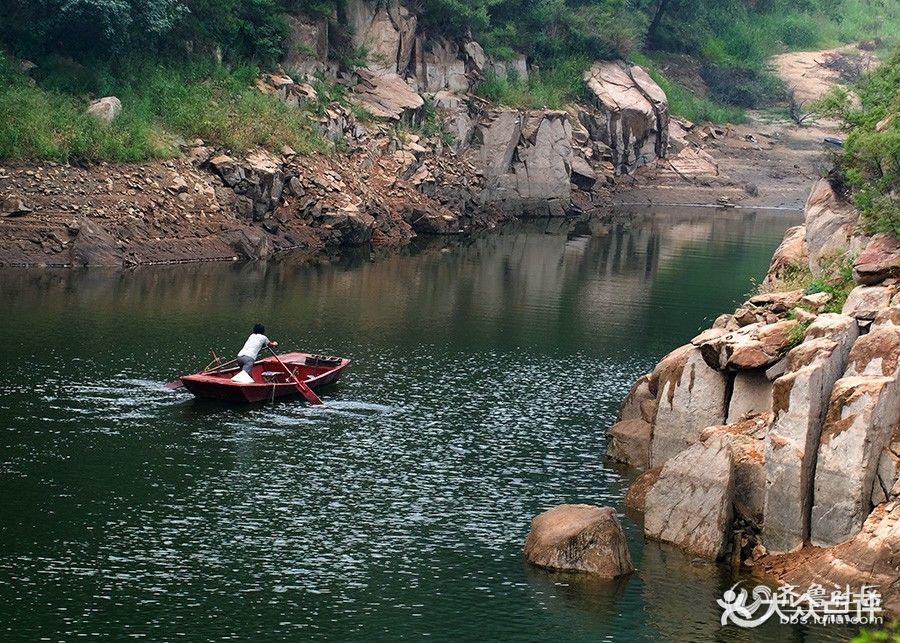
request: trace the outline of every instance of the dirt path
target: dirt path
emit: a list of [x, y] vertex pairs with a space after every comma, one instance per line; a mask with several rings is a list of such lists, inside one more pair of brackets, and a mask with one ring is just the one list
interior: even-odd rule
[[[674, 118], [669, 132], [673, 145], [669, 159], [641, 169], [634, 176], [620, 182], [620, 190], [612, 196], [614, 203], [693, 204], [801, 209], [805, 202], [811, 183], [831, 167], [831, 155], [837, 148], [824, 143], [826, 137], [842, 138], [837, 122], [807, 119], [801, 126], [790, 119], [786, 105], [783, 109], [749, 112], [750, 122], [741, 125], [701, 126]], [[854, 47], [810, 52], [791, 52], [774, 57], [771, 62], [791, 91], [801, 112], [814, 100], [836, 85], [849, 82], [875, 64], [875, 58], [870, 52]]]

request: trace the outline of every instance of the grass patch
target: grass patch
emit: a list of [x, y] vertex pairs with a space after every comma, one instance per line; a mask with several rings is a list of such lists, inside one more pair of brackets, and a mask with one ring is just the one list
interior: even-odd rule
[[808, 295], [826, 292], [832, 297], [825, 305], [818, 309], [817, 313], [840, 313], [850, 293], [856, 285], [853, 276], [854, 257], [850, 255], [837, 255], [829, 258], [824, 258], [819, 262], [822, 269], [822, 275], [814, 278], [807, 263], [794, 263], [783, 267], [777, 279], [757, 288], [756, 292], [762, 294], [766, 293], [802, 290]]
[[[804, 341], [806, 333], [811, 323], [810, 321], [802, 321], [793, 326], [790, 330], [787, 338], [789, 347], [793, 348], [800, 345]], [[792, 312], [787, 315], [788, 319], [796, 319]]]
[[588, 58], [577, 56], [572, 58], [557, 60], [531, 72], [527, 80], [521, 79], [514, 73], [500, 74], [491, 69], [486, 71], [483, 79], [475, 88], [475, 94], [489, 101], [512, 107], [561, 109], [568, 103], [585, 99], [587, 90], [582, 76], [592, 63]]
[[441, 120], [435, 105], [434, 99], [429, 96], [425, 96], [421, 119], [419, 123], [415, 125], [398, 124], [394, 126], [394, 130], [403, 141], [408, 140], [408, 135], [413, 134], [423, 138], [427, 139], [437, 136], [443, 144], [449, 147], [453, 146], [455, 142], [455, 138], [452, 133], [446, 130]]
[[[95, 73], [67, 74], [52, 66], [43, 68], [36, 84], [19, 72], [14, 61], [0, 53], [0, 136], [0, 158], [24, 160], [40, 159], [132, 162], [158, 158], [169, 158], [178, 154], [180, 142], [198, 137], [236, 152], [259, 146], [276, 149], [287, 143], [301, 154], [327, 150], [327, 145], [314, 130], [305, 111], [288, 108], [280, 99], [260, 93], [254, 86], [260, 70], [248, 65], [233, 68], [202, 62], [165, 65], [143, 64], [133, 66], [114, 76], [102, 69]], [[105, 126], [86, 114], [85, 110], [91, 98], [100, 95], [116, 95], [123, 103], [123, 112], [111, 125]]]

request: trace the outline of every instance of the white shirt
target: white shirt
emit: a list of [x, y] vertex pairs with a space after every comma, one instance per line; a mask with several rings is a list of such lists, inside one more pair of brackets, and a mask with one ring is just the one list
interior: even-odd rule
[[263, 334], [254, 333], [250, 335], [240, 352], [239, 351], [238, 356], [246, 356], [255, 360], [262, 349], [269, 343], [269, 339]]

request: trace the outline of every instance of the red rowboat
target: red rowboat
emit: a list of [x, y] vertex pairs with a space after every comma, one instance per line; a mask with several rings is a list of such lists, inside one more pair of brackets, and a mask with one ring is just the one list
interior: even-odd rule
[[304, 383], [311, 389], [319, 388], [337, 381], [350, 363], [349, 359], [296, 352], [257, 360], [251, 370], [252, 383], [235, 382], [231, 379], [240, 369], [236, 367], [220, 370], [206, 371], [180, 377], [179, 381], [196, 397], [236, 402], [256, 402], [299, 393], [296, 379]]

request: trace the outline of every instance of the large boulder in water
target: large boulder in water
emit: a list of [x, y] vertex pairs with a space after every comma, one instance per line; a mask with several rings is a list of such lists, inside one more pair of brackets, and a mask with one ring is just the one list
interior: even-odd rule
[[582, 123], [589, 131], [592, 139], [601, 141], [612, 150], [614, 167], [617, 174], [628, 172], [666, 155], [668, 145], [669, 115], [667, 96], [643, 69], [620, 60], [595, 62], [584, 78], [599, 114], [585, 112], [580, 116]]
[[538, 566], [555, 570], [588, 572], [610, 578], [631, 573], [634, 569], [623, 531], [614, 510], [609, 507], [600, 507], [583, 504], [563, 504], [543, 512], [534, 518], [524, 546], [524, 556], [530, 562]]

